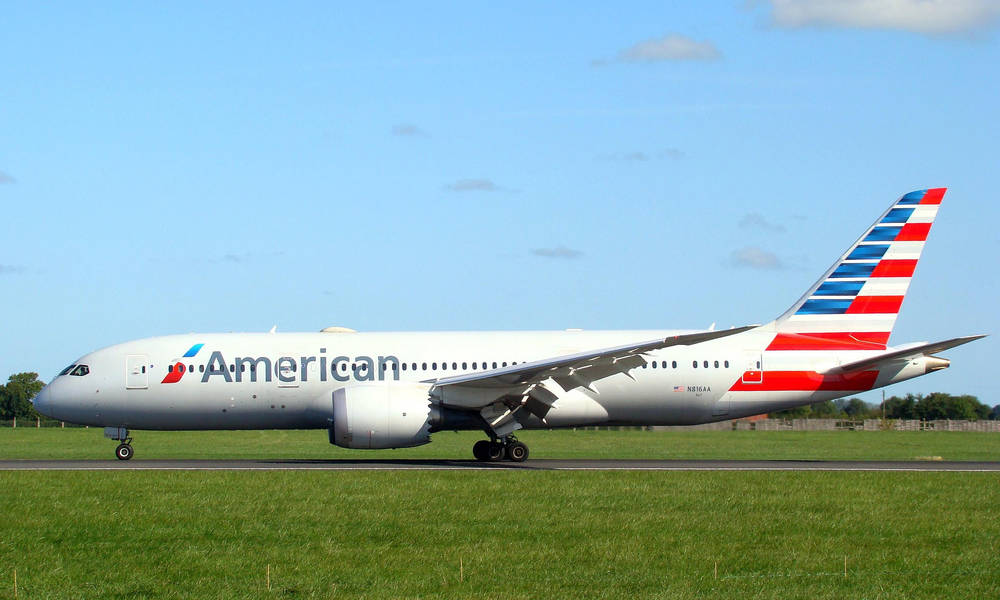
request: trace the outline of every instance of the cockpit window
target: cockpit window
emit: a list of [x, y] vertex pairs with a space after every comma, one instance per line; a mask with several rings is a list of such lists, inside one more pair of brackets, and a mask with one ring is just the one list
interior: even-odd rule
[[71, 364], [71, 365], [62, 370], [59, 374], [59, 376], [62, 376], [67, 374], [76, 366], [75, 364]]
[[85, 376], [89, 374], [89, 366], [81, 364], [77, 366], [71, 371], [70, 375], [75, 376]]

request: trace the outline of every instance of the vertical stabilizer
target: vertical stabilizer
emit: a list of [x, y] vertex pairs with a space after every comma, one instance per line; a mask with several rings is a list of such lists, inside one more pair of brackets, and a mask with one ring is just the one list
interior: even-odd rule
[[766, 350], [874, 350], [885, 349], [913, 274], [946, 188], [934, 188], [911, 192], [898, 199], [830, 268], [805, 294], [774, 323], [777, 335]]

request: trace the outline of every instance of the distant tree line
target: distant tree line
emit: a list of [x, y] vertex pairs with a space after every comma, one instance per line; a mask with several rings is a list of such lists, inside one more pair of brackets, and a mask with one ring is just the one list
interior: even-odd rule
[[768, 414], [769, 418], [814, 418], [856, 420], [883, 418], [883, 411], [886, 419], [949, 420], [1000, 420], [1000, 405], [990, 407], [980, 402], [975, 395], [955, 395], [939, 392], [935, 392], [925, 396], [920, 394], [907, 394], [903, 397], [893, 396], [886, 399], [883, 405], [867, 403], [858, 398], [838, 399], [776, 412]]
[[38, 374], [33, 372], [24, 372], [11, 375], [6, 384], [0, 385], [0, 419], [4, 420], [21, 419], [34, 419], [40, 416], [35, 410], [31, 400], [44, 387], [44, 383], [38, 380]]

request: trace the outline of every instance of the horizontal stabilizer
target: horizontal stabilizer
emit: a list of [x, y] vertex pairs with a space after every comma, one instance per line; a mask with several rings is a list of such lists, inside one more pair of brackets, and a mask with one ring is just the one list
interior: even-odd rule
[[901, 349], [888, 351], [863, 359], [844, 364], [827, 370], [824, 374], [842, 373], [869, 369], [893, 360], [906, 360], [922, 356], [927, 356], [986, 337], [986, 335], [975, 335], [956, 338], [948, 340], [908, 347]]

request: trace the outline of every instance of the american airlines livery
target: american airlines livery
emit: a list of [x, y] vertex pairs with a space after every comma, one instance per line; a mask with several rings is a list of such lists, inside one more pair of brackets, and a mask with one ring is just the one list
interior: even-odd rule
[[173, 335], [122, 343], [87, 354], [62, 371], [33, 400], [39, 413], [63, 421], [105, 427], [105, 435], [120, 442], [115, 453], [122, 461], [132, 457], [130, 430], [328, 429], [331, 444], [356, 449], [402, 448], [425, 444], [440, 430], [483, 430], [488, 437], [474, 444], [473, 455], [480, 461], [525, 461], [529, 449], [513, 435], [517, 430], [595, 425], [687, 425], [744, 417], [832, 399], [893, 384], [948, 367], [949, 361], [935, 354], [985, 336], [962, 337], [936, 342], [887, 345], [902, 302], [946, 189], [912, 191], [894, 202], [795, 304], [771, 323], [723, 330], [365, 333], [332, 326], [317, 333], [246, 333]]

